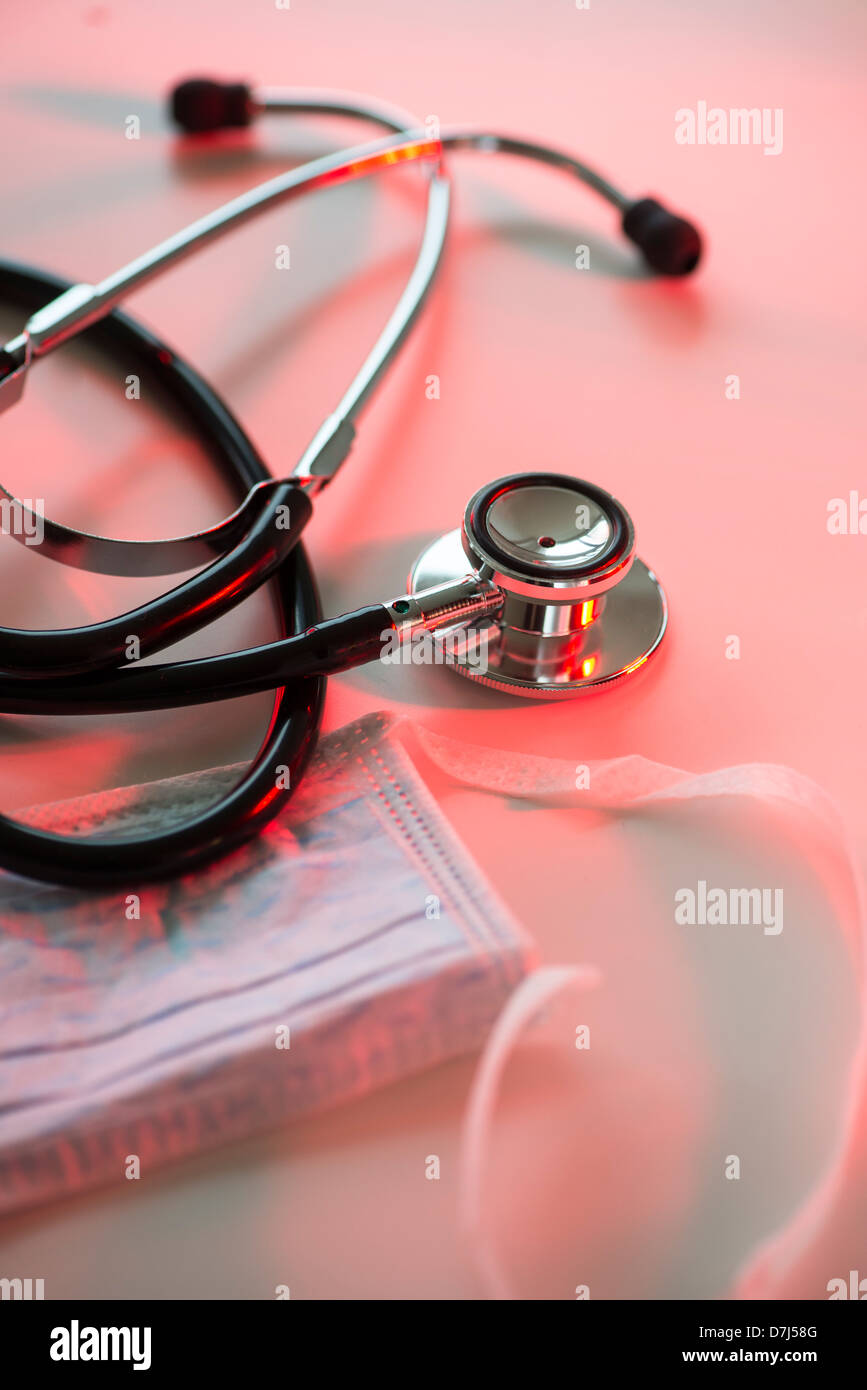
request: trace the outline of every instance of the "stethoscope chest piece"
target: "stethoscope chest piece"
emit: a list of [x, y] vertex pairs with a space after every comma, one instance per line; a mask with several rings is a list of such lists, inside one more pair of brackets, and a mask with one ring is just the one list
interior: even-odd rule
[[411, 594], [472, 573], [499, 588], [504, 600], [499, 614], [459, 628], [443, 628], [430, 635], [440, 659], [464, 676], [496, 689], [531, 698], [565, 698], [613, 683], [640, 669], [657, 649], [667, 628], [667, 601], [655, 574], [635, 554], [634, 526], [624, 508], [607, 491], [563, 474], [525, 474], [505, 477], [474, 494], [467, 506], [462, 527], [436, 539], [418, 558], [408, 579]]

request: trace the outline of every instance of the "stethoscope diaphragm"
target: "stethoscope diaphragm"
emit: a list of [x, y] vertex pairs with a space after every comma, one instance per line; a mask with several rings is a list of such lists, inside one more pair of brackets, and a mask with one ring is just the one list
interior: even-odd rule
[[496, 585], [504, 598], [498, 614], [431, 634], [442, 660], [460, 674], [495, 689], [530, 698], [566, 698], [619, 681], [641, 668], [657, 650], [666, 630], [668, 611], [664, 591], [654, 572], [635, 555], [635, 531], [628, 513], [612, 495], [589, 483], [565, 475], [525, 473], [501, 479], [477, 492], [467, 505], [462, 526], [436, 539], [420, 554], [411, 571], [408, 587], [410, 594], [458, 580], [470, 570], [482, 581]]

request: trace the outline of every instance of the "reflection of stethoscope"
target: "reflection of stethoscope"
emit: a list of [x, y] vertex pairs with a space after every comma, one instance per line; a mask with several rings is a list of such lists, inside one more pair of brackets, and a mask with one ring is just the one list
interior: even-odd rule
[[[277, 688], [275, 711], [263, 744], [243, 779], [222, 801], [183, 826], [125, 839], [61, 837], [0, 817], [0, 864], [30, 877], [79, 885], [99, 885], [178, 874], [234, 848], [270, 821], [296, 785], [314, 746], [322, 709], [325, 676], [378, 658], [386, 635], [403, 644], [430, 635], [456, 670], [495, 688], [541, 699], [568, 696], [621, 679], [646, 662], [662, 640], [668, 616], [664, 594], [654, 574], [635, 556], [631, 518], [607, 492], [566, 475], [525, 473], [499, 479], [469, 500], [462, 528], [429, 545], [413, 567], [407, 594], [324, 622], [301, 533], [312, 512], [311, 498], [331, 480], [352, 446], [355, 419], [400, 347], [437, 270], [447, 225], [450, 186], [440, 161], [444, 149], [470, 149], [526, 156], [564, 170], [598, 192], [621, 212], [623, 229], [656, 272], [684, 276], [698, 263], [702, 244], [695, 228], [648, 197], [633, 203], [582, 163], [548, 147], [495, 135], [456, 131], [433, 138], [415, 131], [405, 113], [325, 93], [289, 94], [193, 79], [173, 93], [173, 113], [179, 126], [193, 133], [247, 125], [260, 112], [308, 112], [360, 117], [387, 127], [391, 136], [316, 161], [270, 180], [189, 226], [96, 286], [65, 284], [28, 268], [0, 263], [0, 295], [31, 313], [24, 331], [0, 349], [0, 409], [18, 399], [31, 363], [80, 333], [165, 391], [191, 422], [243, 500], [232, 516], [206, 532], [160, 541], [124, 541], [85, 534], [37, 516], [6, 492], [5, 508], [21, 522], [12, 532], [32, 537], [38, 521], [41, 553], [66, 565], [101, 574], [158, 576], [205, 566], [195, 576], [133, 611], [95, 625], [59, 631], [1, 630], [0, 713], [93, 714], [172, 708]], [[339, 405], [324, 422], [288, 480], [275, 481], [226, 407], [191, 368], [115, 307], [126, 295], [187, 254], [260, 211], [307, 191], [411, 160], [424, 160], [428, 174], [426, 223], [419, 257], [389, 321]], [[141, 657], [157, 652], [214, 620], [272, 578], [279, 597], [284, 638], [243, 652], [163, 665], [124, 662], [131, 633]]]

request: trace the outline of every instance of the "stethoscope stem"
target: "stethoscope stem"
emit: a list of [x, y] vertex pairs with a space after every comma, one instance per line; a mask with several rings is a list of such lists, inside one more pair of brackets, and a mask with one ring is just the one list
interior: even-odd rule
[[497, 586], [470, 573], [462, 578], [318, 622], [299, 634], [243, 651], [160, 665], [136, 664], [119, 671], [39, 683], [0, 675], [0, 713], [91, 716], [162, 710], [217, 702], [274, 689], [312, 677], [336, 674], [379, 659], [393, 644], [410, 644], [420, 633], [461, 626], [482, 618], [496, 616], [504, 600]]

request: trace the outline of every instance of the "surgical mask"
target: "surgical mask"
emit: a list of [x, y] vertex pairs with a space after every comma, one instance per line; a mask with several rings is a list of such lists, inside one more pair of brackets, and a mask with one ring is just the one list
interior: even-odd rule
[[[452, 833], [386, 717], [374, 714], [324, 739], [309, 773], [282, 818], [246, 847], [195, 876], [123, 892], [95, 894], [0, 877], [0, 955], [4, 1024], [0, 1056], [0, 1210], [7, 1211], [120, 1178], [137, 1159], [143, 1169], [226, 1143], [352, 1098], [452, 1057], [478, 1050], [531, 959], [530, 943]], [[75, 834], [121, 832], [171, 818], [187, 819], [230, 786], [238, 771], [226, 768], [38, 808], [23, 814], [30, 823]]]

